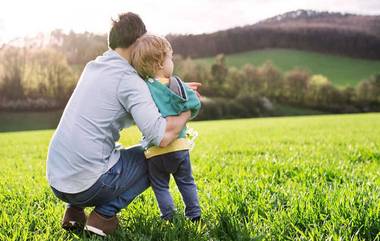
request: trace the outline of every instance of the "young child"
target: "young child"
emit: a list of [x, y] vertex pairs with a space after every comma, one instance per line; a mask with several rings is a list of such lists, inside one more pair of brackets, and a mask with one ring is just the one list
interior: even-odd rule
[[[192, 119], [196, 116], [199, 111], [201, 105], [199, 100], [194, 91], [190, 90], [177, 76], [172, 76], [173, 72], [172, 49], [170, 44], [165, 38], [152, 35], [144, 35], [137, 40], [132, 49], [131, 54], [131, 64], [146, 81], [154, 101], [163, 117], [169, 116], [178, 115], [182, 112], [190, 110]], [[172, 173], [185, 204], [185, 216], [194, 221], [198, 221], [201, 216], [201, 211], [198, 200], [197, 189], [192, 174], [189, 154], [190, 144], [186, 137], [186, 127], [181, 132], [178, 139], [172, 142], [169, 146], [161, 148], [147, 144], [144, 146], [146, 150], [145, 155], [148, 160], [148, 166], [150, 181], [158, 203], [161, 213], [161, 217], [166, 220], [171, 220], [176, 210], [171, 196], [169, 190], [169, 184], [170, 176]]]

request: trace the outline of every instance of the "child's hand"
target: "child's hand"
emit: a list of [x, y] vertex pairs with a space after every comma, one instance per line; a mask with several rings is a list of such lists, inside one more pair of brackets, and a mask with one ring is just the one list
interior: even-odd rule
[[190, 152], [195, 146], [195, 140], [196, 140], [198, 136], [198, 132], [196, 131], [192, 128], [187, 128], [186, 133], [186, 138], [188, 141], [190, 145]]
[[200, 92], [199, 94], [198, 89], [201, 85], [202, 87], [202, 84], [197, 82], [187, 82], [186, 85], [187, 83], [188, 87], [194, 91], [198, 97], [199, 98], [201, 97]]

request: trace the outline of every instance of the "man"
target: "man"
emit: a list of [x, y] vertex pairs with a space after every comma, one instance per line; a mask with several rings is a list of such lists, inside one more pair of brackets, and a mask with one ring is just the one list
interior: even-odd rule
[[[190, 117], [190, 111], [184, 112], [177, 116], [163, 118], [154, 103], [147, 86], [129, 63], [130, 46], [141, 36], [146, 33], [146, 28], [139, 16], [133, 13], [127, 13], [119, 16], [118, 20], [114, 21], [109, 34], [109, 50], [86, 65], [75, 89], [65, 109], [49, 147], [47, 162], [47, 177], [53, 191], [58, 198], [68, 203], [62, 223], [62, 227], [66, 229], [73, 229], [82, 228], [103, 236], [111, 233], [118, 227], [118, 220], [116, 214], [125, 207], [138, 195], [148, 188], [149, 182], [143, 149], [139, 146], [119, 150], [115, 147], [115, 143], [119, 138], [119, 132], [122, 128], [131, 126], [134, 121], [145, 138], [145, 141], [162, 147], [166, 146], [176, 139]], [[82, 207], [95, 206], [87, 220]], [[190, 86], [196, 91], [198, 84], [194, 83]]]

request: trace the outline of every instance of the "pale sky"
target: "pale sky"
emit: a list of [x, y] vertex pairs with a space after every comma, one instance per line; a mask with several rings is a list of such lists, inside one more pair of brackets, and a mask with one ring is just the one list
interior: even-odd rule
[[186, 0], [83, 0], [1, 0], [0, 17], [0, 43], [16, 38], [26, 36], [32, 36], [39, 32], [46, 33], [58, 28], [66, 31], [73, 30], [77, 32], [87, 31], [97, 33], [107, 33], [110, 26], [110, 18], [122, 12], [131, 11], [139, 14], [145, 23], [149, 32], [164, 35], [171, 33], [198, 33], [211, 32], [237, 26], [243, 26], [289, 11], [300, 9], [308, 9], [328, 11], [335, 11], [364, 14], [380, 15], [380, 0]]

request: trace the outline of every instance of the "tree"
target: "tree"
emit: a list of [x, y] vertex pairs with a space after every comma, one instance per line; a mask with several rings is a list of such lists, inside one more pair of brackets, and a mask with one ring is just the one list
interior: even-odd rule
[[203, 64], [197, 63], [190, 58], [183, 59], [181, 55], [175, 55], [174, 58], [174, 73], [180, 76], [180, 78], [184, 80], [186, 82], [199, 82], [203, 85], [202, 86], [201, 90], [203, 95], [209, 96], [212, 92], [210, 89], [210, 83], [211, 77], [209, 68], [207, 68], [207, 66]]
[[223, 54], [218, 54], [215, 59], [215, 63], [211, 66], [211, 77], [212, 79], [210, 83], [210, 89], [212, 92], [211, 94], [214, 96], [223, 96], [225, 91], [225, 87], [227, 75], [228, 73], [228, 69], [225, 64], [225, 58]]
[[306, 70], [299, 68], [295, 68], [285, 73], [285, 75], [283, 89], [283, 96], [285, 100], [291, 103], [299, 104], [303, 104], [305, 95], [307, 88], [309, 84], [308, 82], [310, 77], [310, 73]]
[[229, 69], [224, 88], [225, 90], [225, 97], [231, 98], [235, 98], [240, 92], [243, 88], [242, 88], [244, 84], [244, 77], [242, 73], [243, 72], [234, 67], [233, 67]]
[[2, 97], [11, 100], [20, 99], [24, 99], [24, 92], [22, 84], [24, 68], [25, 62], [24, 57], [26, 49], [24, 49], [13, 47], [8, 47], [10, 48], [5, 48], [0, 56], [0, 62], [2, 66], [3, 71], [2, 78], [2, 87], [4, 96]]
[[53, 49], [46, 48], [33, 53], [30, 59], [30, 72], [28, 76], [31, 80], [32, 86], [31, 84], [30, 89], [34, 89], [34, 92], [45, 95], [40, 97], [55, 98], [58, 102], [63, 103], [68, 99], [75, 85], [76, 76], [73, 73], [67, 62], [65, 56], [61, 53]]
[[313, 75], [310, 79], [309, 84], [307, 88], [306, 101], [305, 101], [309, 106], [318, 107], [331, 108], [336, 110], [336, 106], [340, 101], [340, 93], [325, 76], [321, 75]]
[[376, 76], [371, 76], [369, 79], [361, 81], [356, 87], [356, 92], [357, 100], [358, 104], [362, 107], [362, 109], [366, 111], [370, 111], [371, 109], [375, 110], [379, 110], [380, 100], [380, 75], [374, 75]]
[[76, 33], [72, 31], [68, 34], [63, 33], [62, 30], [55, 30], [51, 33], [50, 46], [53, 48], [65, 54], [67, 60], [70, 65], [76, 65], [83, 66], [89, 61], [93, 59], [107, 50], [107, 35], [98, 35], [91, 33], [87, 32], [81, 33]]
[[264, 82], [264, 90], [267, 96], [269, 96], [275, 98], [279, 97], [281, 95], [281, 91], [283, 87], [282, 76], [281, 72], [273, 65], [271, 61], [267, 61], [259, 68], [259, 72], [261, 76], [261, 78]]
[[259, 77], [261, 77], [257, 67], [250, 64], [245, 64], [247, 65], [244, 65], [241, 71], [242, 77], [241, 89], [240, 90], [239, 95], [244, 96], [250, 95], [251, 96], [258, 96], [264, 93], [264, 89], [265, 85], [264, 81]]

